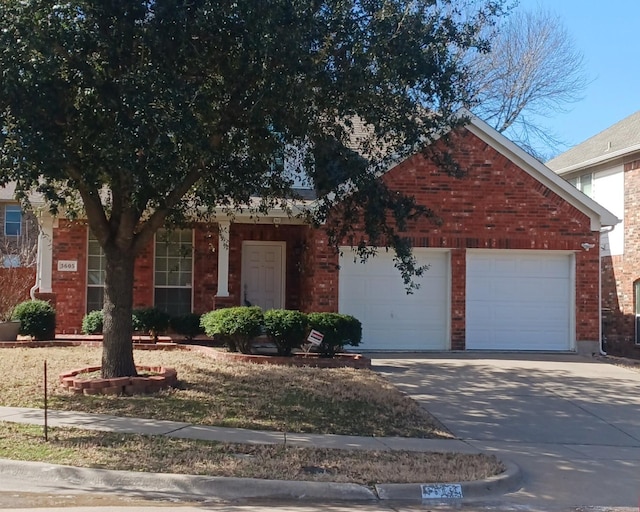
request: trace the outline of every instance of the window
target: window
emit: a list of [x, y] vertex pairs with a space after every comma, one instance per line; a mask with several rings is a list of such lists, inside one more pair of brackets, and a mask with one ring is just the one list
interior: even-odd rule
[[97, 239], [89, 232], [88, 250], [87, 277], [87, 312], [98, 310], [102, 310], [104, 303], [104, 289], [106, 261], [104, 253]]
[[180, 230], [159, 230], [156, 236], [155, 251], [155, 279], [154, 302], [156, 307], [174, 316], [189, 313], [192, 309], [192, 251], [193, 247], [192, 236], [192, 230], [188, 229]]
[[21, 236], [22, 217], [22, 213], [21, 209], [19, 205], [5, 205], [5, 236]]
[[569, 182], [586, 195], [593, 198], [593, 181], [592, 174], [585, 174], [578, 177], [568, 180]]
[[3, 258], [2, 266], [5, 268], [12, 268], [19, 267], [21, 266], [20, 255], [14, 254], [10, 254], [8, 255], [4, 255]]
[[640, 345], [640, 280], [634, 283], [635, 301], [635, 343]]

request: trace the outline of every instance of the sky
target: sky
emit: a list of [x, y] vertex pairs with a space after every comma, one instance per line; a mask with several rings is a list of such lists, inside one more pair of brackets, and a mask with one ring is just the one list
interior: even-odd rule
[[518, 10], [535, 10], [540, 7], [558, 15], [573, 40], [576, 49], [584, 55], [585, 71], [590, 82], [579, 101], [568, 106], [569, 112], [561, 112], [552, 118], [543, 118], [542, 123], [567, 143], [560, 152], [593, 136], [640, 109], [640, 0], [519, 0]]

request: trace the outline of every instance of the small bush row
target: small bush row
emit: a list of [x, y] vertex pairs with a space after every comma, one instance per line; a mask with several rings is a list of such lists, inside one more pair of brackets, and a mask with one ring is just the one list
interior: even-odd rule
[[[362, 336], [361, 322], [352, 316], [338, 313], [311, 313], [307, 314], [294, 310], [275, 309], [264, 311], [256, 306], [240, 306], [215, 310], [201, 316], [194, 313], [173, 317], [156, 308], [134, 309], [132, 318], [134, 330], [147, 333], [156, 341], [159, 334], [166, 331], [170, 327], [173, 331], [190, 339], [202, 333], [222, 340], [231, 352], [251, 353], [251, 343], [258, 336], [265, 334], [276, 347], [279, 355], [290, 356], [293, 349], [300, 348], [304, 345], [311, 329], [315, 329], [324, 335], [323, 341], [317, 349], [323, 356], [332, 357], [346, 346], [358, 346]], [[86, 334], [97, 334], [103, 331], [103, 311], [92, 311], [83, 317], [82, 332]]]
[[323, 334], [324, 338], [318, 349], [321, 355], [331, 357], [346, 346], [358, 346], [361, 340], [362, 332], [361, 322], [352, 316], [336, 313], [313, 313], [307, 314], [291, 310], [270, 310], [263, 312], [258, 306], [239, 306], [212, 311], [202, 316], [201, 325], [208, 336], [218, 337], [224, 341], [230, 351], [246, 353], [251, 353], [251, 341], [263, 332], [275, 345], [279, 355], [290, 355], [292, 350], [303, 346], [311, 329], [315, 329]]
[[[167, 331], [169, 327], [175, 332], [182, 335], [191, 340], [199, 334], [204, 332], [200, 325], [200, 315], [192, 313], [179, 316], [171, 317], [159, 308], [146, 308], [134, 309], [132, 315], [132, 322], [134, 331], [144, 332], [148, 334], [157, 342], [159, 334]], [[104, 316], [102, 310], [93, 311], [84, 316], [82, 323], [82, 332], [85, 334], [98, 334], [103, 332]]]

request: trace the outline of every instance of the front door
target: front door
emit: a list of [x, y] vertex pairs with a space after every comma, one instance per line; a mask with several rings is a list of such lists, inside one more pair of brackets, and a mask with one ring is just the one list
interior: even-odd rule
[[242, 249], [242, 305], [260, 306], [263, 310], [284, 308], [285, 270], [285, 242], [266, 242], [244, 241]]

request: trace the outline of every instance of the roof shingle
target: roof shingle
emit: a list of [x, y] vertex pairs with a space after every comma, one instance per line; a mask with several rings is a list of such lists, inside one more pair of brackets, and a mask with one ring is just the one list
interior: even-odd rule
[[562, 173], [564, 169], [601, 157], [606, 157], [607, 154], [617, 153], [623, 150], [634, 146], [640, 144], [640, 111], [638, 111], [556, 157], [546, 163], [547, 167], [558, 173]]

